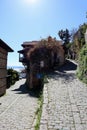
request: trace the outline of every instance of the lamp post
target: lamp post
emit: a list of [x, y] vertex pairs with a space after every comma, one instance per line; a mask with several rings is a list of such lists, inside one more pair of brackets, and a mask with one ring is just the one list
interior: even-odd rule
[[87, 30], [86, 28], [85, 37], [85, 42], [87, 45]]

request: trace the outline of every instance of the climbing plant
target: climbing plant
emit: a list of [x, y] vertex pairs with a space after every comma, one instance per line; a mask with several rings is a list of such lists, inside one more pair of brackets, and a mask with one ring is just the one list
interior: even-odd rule
[[77, 70], [77, 74], [78, 78], [84, 82], [85, 83], [87, 83], [87, 44], [85, 45], [84, 45], [80, 52], [79, 57], [79, 64]]

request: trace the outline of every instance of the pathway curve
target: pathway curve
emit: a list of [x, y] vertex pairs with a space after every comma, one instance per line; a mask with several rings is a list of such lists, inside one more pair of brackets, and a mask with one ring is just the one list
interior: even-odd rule
[[44, 89], [44, 102], [42, 116], [41, 121], [40, 130], [87, 130], [87, 86], [78, 80], [75, 75], [76, 66], [77, 65], [72, 62], [68, 61], [65, 65], [58, 70], [54, 70], [56, 71], [48, 76], [49, 83], [45, 84]]
[[0, 97], [0, 130], [34, 130], [33, 122], [34, 122], [35, 117], [35, 113], [37, 109], [38, 105], [38, 99], [33, 95], [32, 97], [32, 94], [27, 92], [25, 85], [24, 86], [25, 80], [26, 79], [22, 79], [22, 80], [17, 81], [15, 85], [12, 86], [8, 89], [7, 90], [6, 94], [4, 96]]

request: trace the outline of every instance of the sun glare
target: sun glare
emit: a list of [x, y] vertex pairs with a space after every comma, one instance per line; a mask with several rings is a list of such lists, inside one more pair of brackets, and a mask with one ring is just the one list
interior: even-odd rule
[[37, 3], [38, 0], [25, 0], [25, 1], [27, 4], [31, 3], [29, 4], [33, 4]]
[[27, 7], [34, 8], [35, 8], [39, 7], [41, 3], [40, 0], [19, 0], [22, 1], [21, 4], [24, 9], [26, 7], [27, 10]]

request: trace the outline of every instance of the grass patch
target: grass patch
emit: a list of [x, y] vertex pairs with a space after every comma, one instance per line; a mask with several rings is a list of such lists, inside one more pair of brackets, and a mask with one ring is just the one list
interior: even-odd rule
[[47, 83], [49, 83], [48, 78], [48, 76], [46, 74], [44, 77], [44, 84]]
[[42, 90], [38, 99], [38, 105], [39, 105], [37, 110], [35, 114], [36, 114], [37, 118], [36, 121], [35, 130], [39, 130], [41, 117], [42, 113], [42, 109], [43, 101], [43, 93]]

